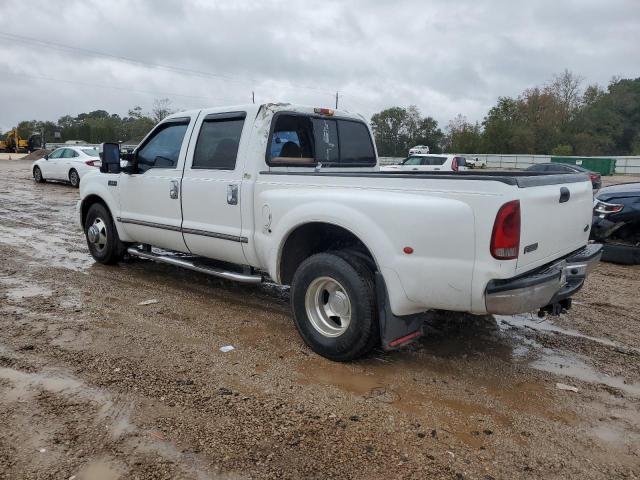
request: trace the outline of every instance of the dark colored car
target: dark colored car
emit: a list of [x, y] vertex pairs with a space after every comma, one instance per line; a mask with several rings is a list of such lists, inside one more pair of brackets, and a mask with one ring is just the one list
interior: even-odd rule
[[600, 189], [602, 185], [601, 175], [599, 173], [593, 172], [577, 165], [558, 163], [541, 163], [533, 165], [526, 169], [526, 171], [553, 173], [587, 173], [591, 180], [594, 191]]
[[640, 263], [640, 183], [627, 183], [605, 187], [595, 195], [591, 238], [604, 243], [603, 260], [619, 263], [631, 264]]

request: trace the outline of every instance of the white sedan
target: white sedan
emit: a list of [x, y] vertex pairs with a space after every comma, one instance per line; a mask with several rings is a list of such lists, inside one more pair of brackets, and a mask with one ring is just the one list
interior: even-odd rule
[[381, 167], [380, 171], [445, 171], [454, 172], [463, 171], [468, 169], [467, 165], [466, 158], [458, 155], [446, 155], [448, 154], [433, 155], [415, 154], [408, 157], [401, 163], [397, 165], [392, 165]]
[[32, 173], [35, 181], [40, 183], [49, 180], [57, 180], [69, 182], [73, 187], [78, 187], [83, 176], [87, 173], [100, 167], [101, 163], [97, 149], [89, 146], [66, 146], [57, 149], [40, 159], [35, 161], [32, 166]]
[[416, 145], [409, 150], [409, 154], [410, 156], [416, 154], [429, 154], [430, 152], [429, 146], [423, 145]]

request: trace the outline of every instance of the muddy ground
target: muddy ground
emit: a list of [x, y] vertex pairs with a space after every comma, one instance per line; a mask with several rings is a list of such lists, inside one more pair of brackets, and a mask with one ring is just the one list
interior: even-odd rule
[[[125, 261], [115, 268], [98, 265], [90, 258], [73, 215], [79, 192], [63, 184], [36, 184], [30, 179], [29, 162], [0, 161], [0, 478], [53, 479], [177, 478], [458, 479], [603, 479], [640, 477], [640, 268], [602, 264], [590, 278], [569, 314], [544, 322], [530, 316], [506, 317], [434, 316], [428, 320], [428, 336], [407, 349], [389, 354], [379, 352], [352, 364], [335, 364], [313, 354], [301, 341], [291, 321], [286, 293], [276, 288], [242, 286], [146, 261]], [[577, 393], [556, 388], [558, 382], [578, 388]], [[219, 348], [232, 344], [236, 349], [223, 354]]]

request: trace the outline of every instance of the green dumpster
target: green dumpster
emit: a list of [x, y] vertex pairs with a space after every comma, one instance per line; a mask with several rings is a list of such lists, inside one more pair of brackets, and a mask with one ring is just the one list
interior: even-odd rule
[[616, 159], [600, 157], [577, 157], [574, 156], [570, 157], [551, 157], [551, 163], [560, 163], [577, 165], [594, 172], [597, 172], [604, 176], [612, 175], [615, 173]]

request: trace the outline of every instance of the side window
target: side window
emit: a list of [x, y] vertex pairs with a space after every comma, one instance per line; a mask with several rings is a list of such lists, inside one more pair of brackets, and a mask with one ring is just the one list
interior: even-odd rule
[[192, 164], [192, 169], [208, 169], [231, 170], [235, 169], [239, 144], [244, 123], [244, 116], [236, 118], [217, 119], [213, 115], [211, 119], [205, 118], [202, 124], [197, 141]]
[[457, 157], [457, 163], [459, 167], [463, 167], [467, 166], [466, 159], [465, 157]]
[[143, 173], [152, 168], [176, 168], [181, 147], [188, 125], [188, 120], [178, 122], [169, 122], [161, 125], [137, 152], [136, 157], [139, 172]]
[[50, 159], [56, 159], [61, 158], [66, 149], [58, 149], [51, 153], [49, 156]]
[[68, 148], [66, 149], [65, 149], [63, 154], [62, 157], [63, 158], [73, 158], [79, 155], [73, 150]]
[[[287, 142], [291, 142], [295, 144], [300, 149], [301, 142], [297, 132], [295, 131], [279, 131], [272, 141], [271, 148], [271, 157], [282, 157], [282, 150], [284, 146]], [[289, 148], [293, 148], [290, 145]]]
[[268, 163], [278, 165], [312, 165], [315, 163], [312, 144], [312, 125], [309, 117], [301, 115], [291, 115], [283, 114], [276, 117], [268, 152]]
[[369, 131], [365, 124], [359, 122], [343, 120], [338, 120], [338, 128], [340, 143], [340, 163], [345, 166], [352, 164], [360, 166], [366, 166], [375, 165], [376, 161], [373, 145]]
[[421, 157], [408, 157], [403, 163], [403, 165], [420, 165], [422, 164]]

